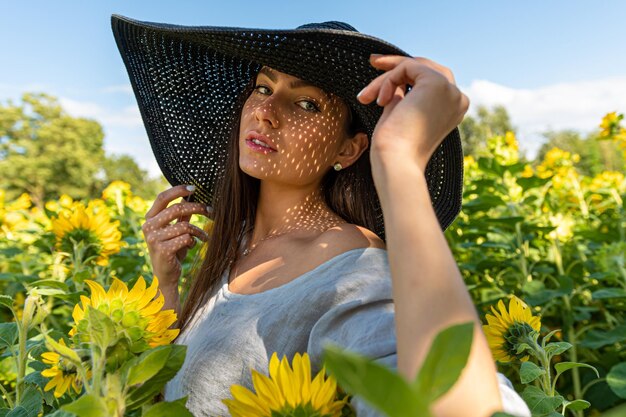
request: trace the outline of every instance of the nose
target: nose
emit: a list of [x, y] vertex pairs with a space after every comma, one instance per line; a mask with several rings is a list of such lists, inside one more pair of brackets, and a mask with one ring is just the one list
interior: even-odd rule
[[276, 105], [270, 96], [261, 103], [254, 109], [254, 113], [255, 117], [259, 122], [263, 122], [268, 121], [273, 128], [278, 128], [279, 122], [276, 113]]

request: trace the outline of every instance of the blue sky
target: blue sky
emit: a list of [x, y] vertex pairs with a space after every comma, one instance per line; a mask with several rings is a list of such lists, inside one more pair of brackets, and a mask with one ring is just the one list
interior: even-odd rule
[[459, 86], [471, 99], [470, 115], [478, 104], [506, 106], [518, 131], [519, 146], [532, 156], [541, 142], [540, 133], [547, 129], [573, 128], [585, 132], [595, 129], [603, 114], [610, 111], [626, 112], [626, 36], [623, 31], [626, 1], [549, 1], [501, 2], [491, 1], [325, 1], [191, 1], [1, 1], [0, 8], [0, 102], [18, 99], [24, 91], [43, 91], [57, 96], [72, 115], [94, 118], [103, 124], [106, 133], [105, 148], [112, 153], [128, 153], [153, 174], [158, 173], [129, 85], [127, 75], [111, 34], [110, 15], [116, 13], [143, 20], [180, 24], [275, 28], [293, 28], [304, 23], [329, 20], [345, 20], [362, 32], [385, 39], [415, 56], [424, 56], [451, 68]]

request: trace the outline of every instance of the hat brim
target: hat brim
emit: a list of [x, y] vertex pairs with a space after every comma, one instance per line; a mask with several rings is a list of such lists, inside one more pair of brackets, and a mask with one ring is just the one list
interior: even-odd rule
[[[357, 93], [382, 72], [369, 65], [370, 53], [409, 55], [395, 46], [377, 38], [353, 31], [334, 29], [301, 29], [277, 30], [206, 26], [185, 26], [139, 21], [114, 14], [111, 19], [113, 33], [128, 73], [154, 154], [165, 177], [173, 186], [184, 183], [196, 185], [195, 200], [211, 205], [216, 181], [222, 174], [227, 155], [227, 142], [233, 122], [234, 106], [248, 84], [263, 65], [305, 80], [344, 99], [351, 107], [370, 137], [383, 109], [374, 103], [365, 106], [356, 100]], [[459, 133], [456, 127], [442, 142], [429, 161], [426, 173], [431, 200], [441, 226], [444, 231], [461, 210], [463, 157]], [[384, 236], [384, 225], [380, 224], [377, 234]]]

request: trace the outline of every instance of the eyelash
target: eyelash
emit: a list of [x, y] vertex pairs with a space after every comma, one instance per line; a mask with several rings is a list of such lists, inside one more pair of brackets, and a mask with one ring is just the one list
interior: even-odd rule
[[[304, 111], [311, 112], [320, 112], [320, 110], [319, 106], [315, 101], [309, 100], [299, 100], [302, 101], [307, 102], [313, 105], [314, 109], [308, 110], [301, 106], [298, 107], [302, 108]], [[254, 91], [259, 94], [263, 94], [258, 91], [259, 88], [265, 88], [271, 91], [268, 86], [263, 85], [259, 84], [261, 85], [257, 85], [254, 87]]]

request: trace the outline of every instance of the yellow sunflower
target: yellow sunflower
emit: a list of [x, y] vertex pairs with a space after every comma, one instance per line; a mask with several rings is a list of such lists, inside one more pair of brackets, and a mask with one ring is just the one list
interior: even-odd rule
[[508, 311], [502, 299], [498, 303], [498, 312], [492, 305], [491, 309], [494, 315], [487, 313], [486, 317], [488, 324], [482, 326], [492, 353], [495, 359], [501, 362], [510, 362], [516, 360], [524, 361], [528, 360], [529, 356], [517, 353], [517, 345], [527, 340], [531, 331], [535, 331], [539, 332], [541, 325], [540, 318], [532, 315], [530, 308], [521, 300], [518, 297], [514, 296], [510, 299]]
[[[71, 386], [78, 395], [82, 389], [82, 382], [77, 372], [76, 366], [55, 352], [49, 351], [42, 354], [42, 362], [51, 367], [42, 371], [41, 375], [47, 378], [51, 378], [44, 388], [44, 391], [48, 391], [54, 388], [54, 396], [57, 398], [61, 397]], [[62, 338], [59, 341], [60, 345], [67, 346]], [[86, 377], [90, 377], [91, 372], [89, 371]]]
[[90, 201], [86, 208], [82, 202], [74, 202], [70, 208], [65, 208], [60, 211], [58, 216], [52, 219], [51, 227], [56, 237], [57, 249], [61, 251], [73, 253], [73, 245], [70, 238], [92, 245], [87, 252], [87, 256], [97, 256], [96, 263], [103, 266], [107, 265], [109, 256], [118, 252], [124, 243], [121, 239], [121, 233], [118, 228], [119, 221], [112, 222], [104, 207], [96, 201]]
[[233, 399], [225, 399], [221, 401], [228, 406], [229, 411], [233, 417], [273, 417], [297, 415], [304, 416], [341, 416], [341, 411], [349, 397], [337, 400], [337, 381], [332, 377], [325, 378], [325, 368], [324, 366], [311, 382], [311, 366], [309, 357], [306, 352], [302, 355], [295, 353], [293, 360], [293, 370], [289, 364], [285, 355], [280, 362], [275, 351], [270, 359], [269, 370], [270, 378], [252, 369], [252, 377], [255, 393], [240, 385], [234, 385], [230, 388]]
[[601, 128], [600, 137], [610, 137], [615, 134], [619, 128], [619, 124], [625, 115], [621, 114], [617, 115], [617, 112], [610, 112], [605, 115], [602, 120], [599, 126]]
[[69, 333], [71, 337], [87, 325], [85, 317], [85, 312], [88, 306], [95, 308], [109, 316], [116, 324], [120, 326], [119, 330], [135, 343], [146, 342], [149, 347], [169, 344], [179, 333], [180, 329], [168, 329], [178, 319], [174, 310], [162, 310], [164, 303], [164, 297], [162, 293], [156, 298], [159, 282], [155, 275], [151, 285], [148, 289], [144, 280], [141, 276], [130, 291], [124, 282], [114, 277], [113, 282], [107, 293], [99, 283], [91, 280], [85, 280], [91, 291], [91, 298], [81, 296], [82, 309], [80, 303], [75, 305], [72, 315], [75, 324]]

